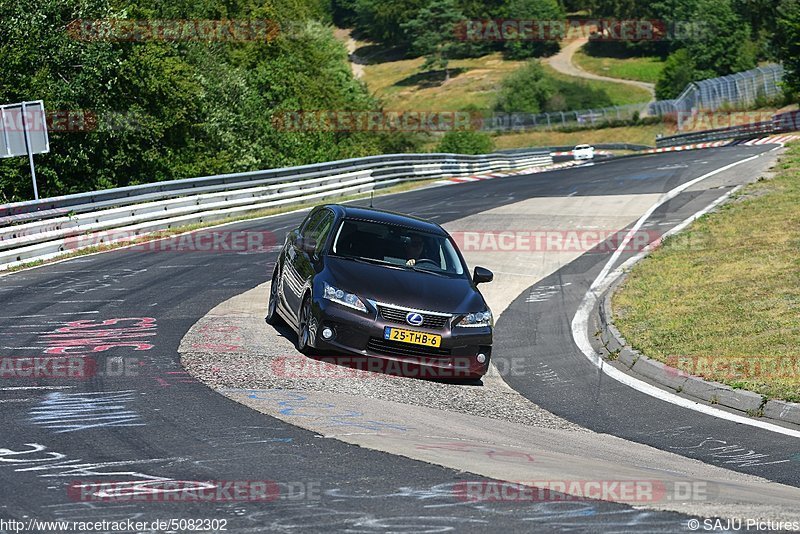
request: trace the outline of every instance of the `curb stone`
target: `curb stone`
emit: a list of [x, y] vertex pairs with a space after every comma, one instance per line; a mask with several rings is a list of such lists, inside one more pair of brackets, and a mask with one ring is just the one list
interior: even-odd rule
[[620, 364], [626, 372], [642, 376], [676, 393], [680, 393], [701, 401], [720, 405], [741, 412], [745, 415], [787, 423], [800, 425], [800, 404], [777, 400], [767, 400], [762, 396], [751, 391], [736, 389], [721, 383], [704, 380], [650, 358], [630, 346], [611, 321], [611, 298], [615, 290], [628, 277], [626, 272], [609, 287], [597, 305], [595, 314], [596, 328], [595, 336], [601, 343], [607, 353], [604, 359], [610, 359]]

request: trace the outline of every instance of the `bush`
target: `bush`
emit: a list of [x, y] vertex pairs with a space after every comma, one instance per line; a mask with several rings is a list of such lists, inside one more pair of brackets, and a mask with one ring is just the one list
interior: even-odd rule
[[443, 153], [474, 154], [486, 154], [491, 153], [494, 149], [494, 145], [491, 136], [485, 133], [476, 131], [467, 130], [463, 131], [450, 131], [445, 134], [437, 147], [436, 151]]
[[549, 112], [588, 109], [593, 109], [612, 106], [613, 102], [607, 93], [603, 90], [592, 86], [582, 81], [577, 81], [553, 80], [556, 92], [554, 96], [560, 98], [550, 98], [545, 104], [543, 110]]
[[676, 98], [684, 89], [691, 82], [699, 79], [695, 64], [689, 52], [685, 49], [680, 49], [669, 56], [666, 61], [664, 67], [655, 87], [656, 99], [669, 99]]
[[540, 113], [547, 102], [555, 93], [555, 84], [546, 74], [538, 61], [531, 61], [523, 67], [513, 72], [504, 78], [494, 107], [496, 111], [511, 113], [521, 112], [526, 113]]
[[586, 109], [594, 109], [614, 105], [606, 92], [579, 81], [572, 82], [553, 78], [546, 73], [538, 61], [530, 61], [527, 65], [513, 72], [504, 78], [494, 106], [495, 111], [507, 113], [533, 113], [563, 111]]

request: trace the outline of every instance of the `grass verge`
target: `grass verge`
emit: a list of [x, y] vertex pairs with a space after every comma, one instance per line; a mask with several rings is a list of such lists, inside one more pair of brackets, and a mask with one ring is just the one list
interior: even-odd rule
[[[504, 60], [501, 53], [494, 53], [477, 58], [457, 59], [449, 61], [450, 79], [444, 83], [444, 71], [419, 72], [424, 58], [404, 59], [372, 63], [364, 66], [362, 79], [371, 92], [381, 99], [386, 110], [398, 111], [411, 110], [423, 111], [440, 110], [455, 111], [470, 106], [476, 109], [491, 109], [494, 104], [503, 79], [507, 75], [525, 65], [525, 61]], [[545, 71], [553, 78], [568, 82], [583, 84], [589, 87], [602, 90], [608, 94], [612, 105], [621, 105], [648, 102], [651, 96], [646, 90], [620, 83], [614, 83], [578, 78], [560, 73], [544, 64]]]
[[766, 397], [800, 402], [800, 208], [800, 144], [794, 143], [781, 158], [775, 177], [748, 185], [717, 211], [702, 217], [681, 234], [666, 240], [662, 247], [636, 265], [623, 285], [613, 297], [614, 322], [630, 344], [648, 356], [694, 375], [758, 393]]
[[554, 78], [573, 83], [580, 83], [592, 88], [604, 91], [609, 97], [611, 101], [611, 105], [623, 105], [647, 102], [651, 100], [651, 95], [647, 90], [624, 83], [615, 83], [597, 80], [593, 80], [566, 75], [555, 70], [547, 64], [543, 64], [546, 73]]
[[365, 65], [363, 79], [371, 92], [379, 96], [383, 102], [385, 109], [394, 111], [413, 110], [423, 111], [440, 110], [456, 111], [472, 105], [479, 109], [490, 109], [494, 102], [496, 94], [502, 80], [506, 75], [522, 66], [526, 62], [504, 60], [499, 52], [476, 58], [450, 60], [451, 79], [444, 83], [444, 73], [439, 71], [422, 74], [419, 70], [424, 58], [406, 59]]
[[670, 130], [670, 125], [660, 123], [646, 125], [604, 128], [571, 132], [551, 131], [536, 131], [502, 134], [493, 137], [496, 149], [505, 149], [544, 146], [550, 146], [575, 145], [583, 143], [593, 144], [606, 143], [627, 143], [654, 146], [657, 133], [663, 134]]
[[660, 57], [654, 56], [622, 58], [606, 56], [588, 55], [583, 47], [573, 55], [573, 62], [582, 69], [594, 74], [611, 77], [651, 83], [656, 83], [663, 69], [664, 61]]

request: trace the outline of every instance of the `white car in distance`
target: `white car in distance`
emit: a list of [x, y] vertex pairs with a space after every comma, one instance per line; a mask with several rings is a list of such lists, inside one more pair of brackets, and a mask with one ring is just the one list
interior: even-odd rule
[[589, 160], [594, 158], [594, 147], [587, 144], [581, 144], [574, 147], [573, 154], [574, 160]]

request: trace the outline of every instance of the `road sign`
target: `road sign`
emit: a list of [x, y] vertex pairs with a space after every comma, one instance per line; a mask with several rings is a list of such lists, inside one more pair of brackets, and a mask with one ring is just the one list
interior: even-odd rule
[[38, 191], [32, 154], [49, 153], [49, 141], [43, 100], [4, 105], [0, 105], [0, 158], [28, 155], [30, 164], [35, 198], [38, 200]]

